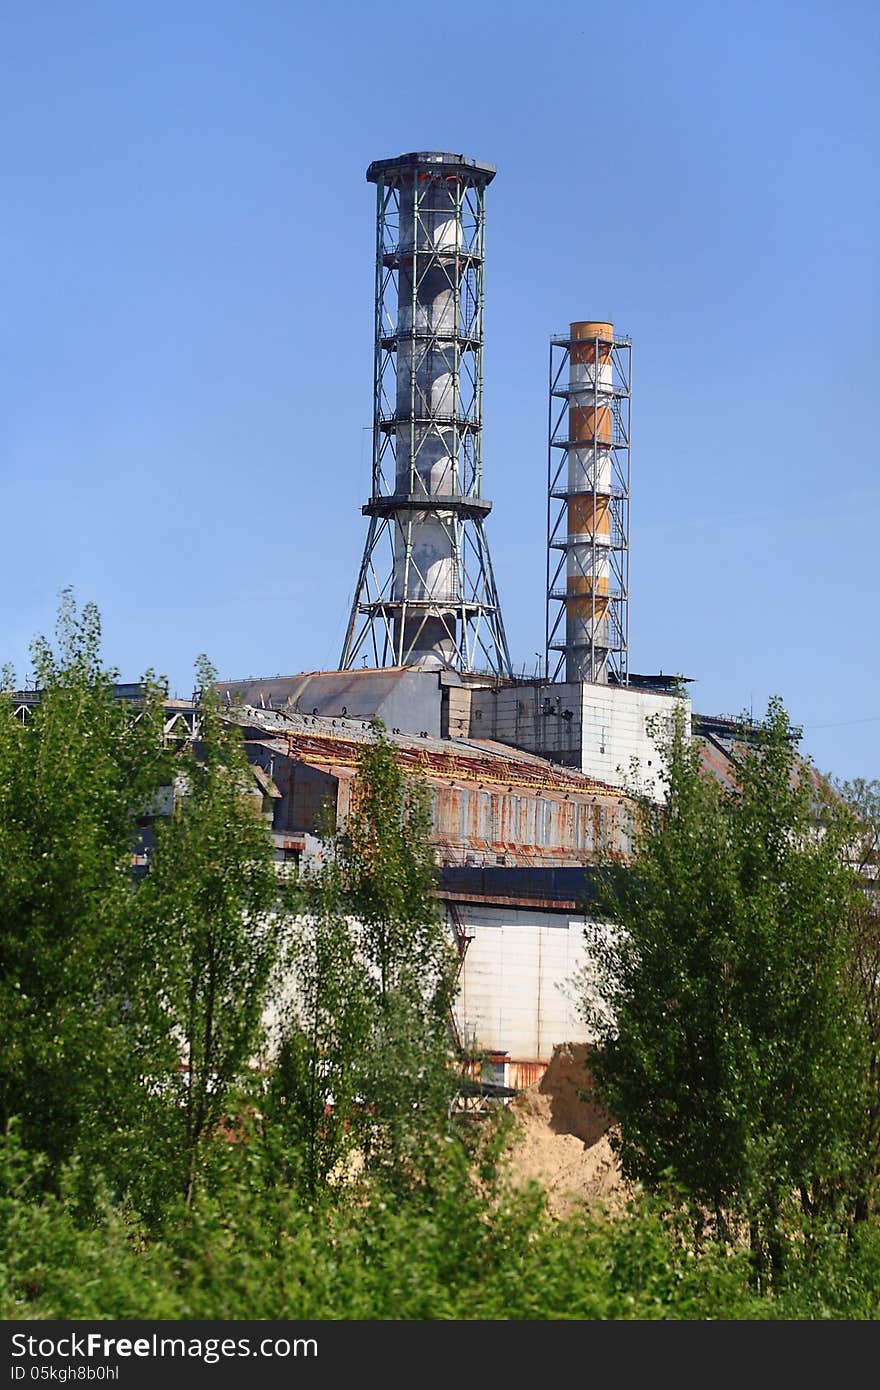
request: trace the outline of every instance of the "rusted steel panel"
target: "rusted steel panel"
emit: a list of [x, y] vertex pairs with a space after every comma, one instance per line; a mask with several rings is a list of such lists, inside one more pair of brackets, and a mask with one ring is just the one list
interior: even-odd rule
[[548, 1065], [546, 1061], [508, 1059], [506, 1066], [506, 1084], [515, 1089], [525, 1089], [541, 1079]]
[[[456, 900], [463, 903], [471, 903], [476, 905], [507, 906], [518, 908], [535, 908], [550, 912], [576, 912], [581, 909], [581, 904], [577, 899], [549, 898], [529, 895], [517, 896], [508, 896], [494, 893], [488, 894], [472, 894], [456, 892]], [[444, 896], [441, 892], [437, 896]]]
[[725, 787], [730, 790], [736, 789], [735, 765], [729, 756], [714, 744], [700, 739], [698, 745], [701, 767], [705, 774], [713, 776]]
[[428, 783], [433, 795], [433, 838], [443, 862], [464, 862], [468, 850], [487, 850], [501, 861], [527, 865], [540, 862], [586, 864], [595, 859], [595, 850], [605, 830], [616, 830], [618, 802], [605, 798], [595, 805], [593, 797], [551, 793], [531, 798], [498, 786], [472, 788], [468, 790], [458, 785], [444, 785], [429, 777]]
[[[460, 740], [417, 739], [399, 735], [392, 739], [403, 766], [419, 771], [431, 795], [434, 844], [441, 864], [496, 863], [516, 866], [589, 864], [601, 840], [603, 827], [615, 832], [621, 793], [574, 771], [567, 771], [534, 755], [514, 753], [500, 746]], [[360, 721], [280, 714], [276, 711], [247, 709], [244, 713], [249, 746], [271, 750], [277, 784], [285, 795], [275, 819], [275, 829], [315, 830], [322, 802], [329, 801], [340, 818], [349, 811], [359, 753], [373, 735]]]
[[[504, 1084], [514, 1090], [523, 1090], [539, 1081], [547, 1070], [548, 1062], [539, 1060], [509, 1058], [506, 1053], [487, 1053], [489, 1062], [503, 1065]], [[462, 1075], [477, 1082], [483, 1079], [484, 1058], [480, 1056], [475, 1058], [465, 1058], [462, 1064]]]
[[[397, 751], [402, 765], [426, 774], [461, 780], [498, 784], [505, 783], [524, 787], [585, 793], [599, 791], [620, 796], [619, 792], [584, 776], [541, 761], [483, 754], [471, 744], [466, 752], [460, 743], [451, 751], [442, 750], [425, 739], [425, 747], [401, 742], [397, 744]], [[363, 741], [303, 730], [288, 733], [290, 755], [309, 762], [354, 766]]]
[[338, 781], [326, 772], [303, 763], [295, 764], [290, 774], [286, 826], [278, 828], [306, 831], [315, 831], [325, 803], [338, 810]]

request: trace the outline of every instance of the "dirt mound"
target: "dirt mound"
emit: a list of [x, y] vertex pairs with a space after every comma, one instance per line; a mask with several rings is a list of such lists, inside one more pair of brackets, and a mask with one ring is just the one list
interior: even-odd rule
[[558, 1044], [543, 1078], [511, 1101], [509, 1109], [517, 1124], [507, 1159], [511, 1184], [518, 1188], [533, 1180], [546, 1189], [549, 1209], [556, 1215], [565, 1216], [584, 1201], [620, 1201], [627, 1192], [608, 1138], [611, 1122], [606, 1112], [591, 1095], [592, 1083], [587, 1064], [588, 1048], [586, 1044]]

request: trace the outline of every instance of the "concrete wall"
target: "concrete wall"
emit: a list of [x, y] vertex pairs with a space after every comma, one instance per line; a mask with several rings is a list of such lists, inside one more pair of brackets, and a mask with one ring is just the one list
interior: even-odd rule
[[[505, 1054], [512, 1066], [505, 1076], [509, 1084], [527, 1084], [540, 1075], [558, 1043], [591, 1041], [576, 1005], [577, 985], [574, 977], [585, 959], [583, 940], [584, 918], [577, 915], [479, 904], [459, 904], [458, 911], [467, 934], [472, 936], [464, 960], [455, 1012], [461, 1042], [488, 1053]], [[280, 1002], [265, 1017], [274, 1038], [285, 1007], [294, 997], [292, 978], [288, 976], [282, 985]]]
[[[657, 748], [649, 733], [653, 720], [660, 727], [667, 727], [674, 714], [678, 697], [636, 689], [584, 683], [581, 687], [581, 723], [582, 733], [581, 768], [587, 774], [615, 786], [623, 786], [631, 776], [631, 765], [635, 762], [637, 779], [644, 790], [661, 799], [662, 790], [657, 779], [662, 767]], [[690, 701], [685, 698], [686, 735], [690, 737]]]
[[[619, 788], [627, 784], [633, 759], [637, 766], [639, 782], [650, 791], [661, 765], [649, 731], [650, 720], [656, 719], [665, 724], [672, 716], [677, 698], [669, 694], [604, 684], [533, 682], [472, 691], [470, 737], [501, 741], [569, 766], [575, 766], [593, 778]], [[685, 697], [686, 732], [690, 736], [690, 702]]]
[[390, 685], [389, 691], [378, 705], [376, 713], [389, 730], [397, 728], [402, 732], [418, 735], [424, 732], [433, 737], [440, 737], [441, 695], [437, 672], [414, 669], [399, 674]]
[[469, 687], [462, 685], [455, 685], [444, 679], [449, 673], [441, 673], [442, 700], [440, 733], [442, 737], [468, 738], [470, 734], [471, 705], [472, 691]]
[[455, 1013], [461, 1040], [487, 1051], [508, 1053], [512, 1060], [548, 1061], [557, 1042], [590, 1041], [575, 1004], [576, 988], [574, 977], [585, 960], [583, 937], [584, 918], [576, 914], [478, 904], [459, 904], [458, 911], [466, 933], [472, 937], [465, 955]]
[[517, 685], [473, 690], [471, 697], [470, 738], [491, 739], [542, 755], [569, 766], [579, 766], [581, 741], [581, 707], [579, 684], [548, 684], [541, 682], [525, 682]]

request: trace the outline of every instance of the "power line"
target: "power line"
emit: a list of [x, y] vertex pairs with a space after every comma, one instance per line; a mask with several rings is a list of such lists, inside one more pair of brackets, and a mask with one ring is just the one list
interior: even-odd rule
[[869, 722], [876, 722], [880, 721], [880, 715], [852, 720], [821, 724], [805, 724], [800, 727], [807, 729], [820, 729], [842, 727]]

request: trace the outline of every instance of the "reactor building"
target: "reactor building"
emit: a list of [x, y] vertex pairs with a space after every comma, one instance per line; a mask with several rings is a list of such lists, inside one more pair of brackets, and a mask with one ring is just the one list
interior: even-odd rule
[[[591, 870], [603, 845], [629, 853], [632, 830], [631, 776], [655, 787], [658, 753], [650, 729], [680, 705], [691, 728], [691, 705], [680, 680], [634, 674], [629, 661], [629, 553], [631, 342], [604, 319], [579, 319], [549, 344], [545, 662], [542, 676], [514, 677], [489, 548], [482, 448], [485, 204], [496, 168], [460, 153], [414, 152], [370, 163], [366, 178], [377, 190], [371, 491], [363, 506], [367, 534], [338, 669], [219, 683], [231, 717], [242, 724], [258, 795], [272, 827], [278, 861], [305, 862], [319, 851], [318, 817], [328, 801], [343, 818], [350, 803], [359, 752], [374, 719], [382, 719], [404, 765], [420, 772], [431, 798], [438, 887], [461, 964], [454, 1023], [462, 1049], [490, 1057], [491, 1078], [517, 1088], [537, 1079], [558, 1043], [589, 1041], [571, 984], [584, 962], [583, 931]], [[693, 718], [711, 772], [727, 776], [733, 725]]]
[[[530, 679], [513, 673], [486, 531], [492, 503], [484, 496], [482, 443], [485, 198], [497, 171], [492, 165], [454, 152], [413, 152], [371, 163], [366, 178], [377, 190], [371, 493], [362, 506], [367, 531], [338, 669], [218, 682], [227, 718], [241, 725], [253, 778], [250, 790], [270, 827], [279, 865], [305, 865], [321, 853], [320, 827], [328, 804], [341, 822], [353, 801], [360, 751], [381, 719], [403, 765], [420, 775], [429, 793], [438, 891], [460, 962], [453, 1026], [463, 1058], [482, 1057], [484, 1078], [518, 1089], [538, 1080], [559, 1044], [590, 1042], [577, 998], [577, 977], [585, 964], [584, 924], [590, 911], [591, 871], [609, 849], [625, 859], [632, 853], [633, 788], [661, 797], [655, 729], [680, 709], [708, 774], [734, 786], [740, 724], [693, 714], [683, 678], [634, 673], [629, 654], [629, 539], [632, 343], [606, 319], [577, 319], [549, 343], [545, 632], [543, 672]], [[168, 699], [164, 735], [169, 746], [198, 737], [198, 702]], [[17, 716], [25, 721], [41, 696], [37, 690], [14, 696]], [[135, 866], [147, 870], [150, 831], [145, 828]], [[138, 699], [141, 686], [117, 686], [118, 698]]]

